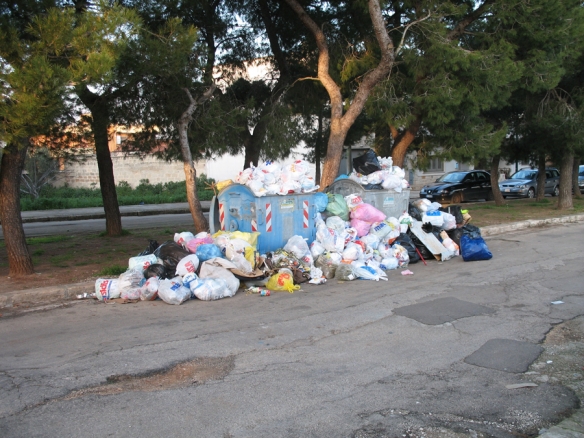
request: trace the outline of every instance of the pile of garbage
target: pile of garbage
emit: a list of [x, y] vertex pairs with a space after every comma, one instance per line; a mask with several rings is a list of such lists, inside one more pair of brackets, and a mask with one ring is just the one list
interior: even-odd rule
[[235, 178], [235, 182], [248, 186], [255, 196], [258, 197], [269, 195], [286, 195], [296, 193], [309, 193], [314, 192], [320, 188], [315, 182], [314, 177], [309, 175], [310, 167], [309, 163], [303, 160], [296, 160], [290, 164], [284, 166], [269, 160], [257, 167], [252, 166], [240, 172]]
[[403, 189], [407, 189], [411, 186], [405, 178], [405, 171], [397, 166], [393, 166], [393, 161], [391, 157], [382, 157], [376, 156], [374, 150], [370, 149], [362, 155], [353, 159], [353, 169], [348, 178], [362, 185], [365, 190], [392, 190], [396, 192], [401, 193]]
[[286, 291], [291, 293], [300, 289], [303, 283], [322, 284], [332, 279], [339, 281], [367, 280], [388, 281], [388, 273], [399, 269], [403, 275], [413, 274], [408, 267], [421, 261], [425, 264], [430, 260], [447, 261], [459, 255], [466, 261], [489, 260], [492, 256], [477, 227], [470, 224], [471, 216], [459, 206], [446, 207], [423, 198], [410, 202], [408, 210], [397, 218], [391, 217], [366, 202], [357, 194], [349, 195], [314, 193], [318, 212], [315, 219], [316, 237], [311, 243], [301, 236], [291, 236], [283, 247], [267, 254], [259, 254], [257, 250], [258, 232], [230, 232], [220, 231], [212, 235], [205, 232], [194, 235], [187, 231], [175, 234], [174, 239], [160, 244], [152, 240], [145, 251], [129, 259], [128, 270], [116, 278], [96, 280], [96, 298], [105, 301], [118, 298], [132, 301], [160, 299], [169, 304], [180, 304], [193, 298], [206, 301], [232, 297], [242, 287], [248, 292], [267, 296], [272, 291]]
[[[234, 182], [248, 186], [256, 197], [272, 195], [287, 195], [297, 193], [311, 193], [317, 191], [319, 188], [314, 179], [309, 173], [311, 168], [309, 163], [303, 160], [297, 160], [287, 165], [282, 165], [269, 160], [256, 167], [252, 166], [238, 173], [234, 180]], [[353, 169], [350, 174], [343, 176], [360, 184], [367, 190], [383, 189], [388, 190], [393, 190], [399, 193], [404, 189], [409, 188], [409, 184], [405, 178], [405, 171], [397, 166], [393, 166], [392, 157], [378, 157], [372, 149], [362, 155], [353, 159]], [[221, 183], [221, 187], [233, 181], [228, 180]]]

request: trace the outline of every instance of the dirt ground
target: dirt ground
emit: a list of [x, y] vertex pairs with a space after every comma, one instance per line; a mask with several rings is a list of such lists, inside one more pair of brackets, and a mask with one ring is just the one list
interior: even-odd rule
[[27, 239], [36, 273], [30, 276], [15, 278], [8, 277], [8, 261], [4, 242], [0, 242], [0, 293], [5, 292], [89, 281], [99, 278], [116, 278], [120, 274], [112, 275], [107, 272], [113, 268], [127, 268], [129, 258], [135, 256], [146, 249], [149, 245], [149, 238], [161, 243], [173, 239], [174, 233], [188, 230], [147, 229], [132, 231], [127, 235], [114, 238], [91, 234], [66, 235]]
[[[8, 263], [5, 243], [0, 240], [0, 293], [64, 284], [69, 284], [94, 280], [100, 277], [115, 278], [119, 275], [109, 275], [107, 270], [115, 267], [122, 269], [128, 266], [128, 259], [138, 254], [148, 247], [150, 238], [162, 243], [173, 238], [175, 232], [194, 231], [193, 229], [169, 230], [161, 229], [135, 230], [124, 236], [114, 238], [90, 234], [67, 235], [28, 239], [29, 246], [36, 272], [32, 275], [20, 278], [8, 278]], [[468, 203], [463, 205], [469, 212], [472, 217], [472, 224], [481, 227], [530, 219], [538, 219], [584, 213], [584, 200], [574, 200], [575, 209], [568, 211], [556, 210], [557, 198], [547, 197], [542, 203], [531, 200], [507, 200], [504, 206], [498, 207], [492, 202]]]

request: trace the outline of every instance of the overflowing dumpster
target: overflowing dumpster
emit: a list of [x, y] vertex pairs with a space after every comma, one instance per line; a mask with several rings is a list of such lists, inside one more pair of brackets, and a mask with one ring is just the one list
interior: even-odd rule
[[314, 240], [316, 231], [314, 221], [316, 210], [313, 193], [300, 193], [283, 196], [276, 195], [256, 197], [247, 185], [239, 184], [231, 184], [223, 189], [212, 199], [209, 216], [210, 230], [213, 235], [218, 231], [226, 231], [259, 232], [258, 241], [258, 251], [263, 254], [282, 248], [292, 236], [299, 235], [311, 242]]
[[362, 198], [363, 202], [370, 204], [386, 214], [389, 217], [400, 217], [403, 213], [408, 211], [408, 207], [410, 196], [410, 190], [406, 189], [399, 192], [391, 190], [367, 190], [360, 184], [348, 178], [336, 180], [325, 189], [325, 193], [340, 194], [345, 197], [353, 194], [357, 194]]

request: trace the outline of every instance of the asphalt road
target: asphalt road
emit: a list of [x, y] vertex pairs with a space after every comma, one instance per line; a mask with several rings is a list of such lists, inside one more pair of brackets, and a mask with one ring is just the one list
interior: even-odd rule
[[84, 300], [63, 308], [0, 319], [0, 437], [15, 437], [317, 437], [505, 437], [532, 436], [571, 413], [579, 404], [574, 392], [549, 376], [551, 364], [538, 356], [547, 333], [558, 324], [584, 315], [582, 272], [584, 223], [545, 228], [487, 239], [493, 260], [467, 263], [458, 258], [442, 263], [435, 261], [409, 266], [414, 276], [392, 271], [388, 282], [358, 281], [339, 283], [333, 279], [321, 286], [306, 285], [295, 293], [275, 292], [267, 298], [239, 292], [235, 297], [212, 302], [190, 301], [175, 307], [159, 301], [121, 305]]
[[[50, 235], [90, 233], [103, 232], [105, 229], [105, 219], [84, 219], [82, 220], [54, 221], [48, 222], [32, 222], [23, 224], [26, 237], [34, 237]], [[182, 226], [192, 226], [192, 216], [188, 213], [177, 213], [173, 214], [165, 214], [142, 216], [122, 216], [122, 227], [129, 230], [137, 229], [167, 227], [172, 230], [178, 229]], [[0, 229], [0, 239], [3, 239], [3, 233]], [[208, 213], [204, 214], [208, 219]]]

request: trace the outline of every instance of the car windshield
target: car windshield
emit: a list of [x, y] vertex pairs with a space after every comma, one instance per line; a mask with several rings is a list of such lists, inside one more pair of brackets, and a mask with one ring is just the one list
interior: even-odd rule
[[448, 173], [440, 177], [437, 181], [438, 182], [448, 182], [450, 183], [459, 182], [463, 180], [467, 173], [463, 172], [454, 172], [452, 173]]
[[579, 176], [584, 176], [584, 166], [580, 166], [579, 169], [580, 169], [579, 172]]
[[537, 175], [537, 170], [525, 169], [517, 172], [513, 175], [512, 174], [511, 179], [521, 179], [530, 180], [535, 179]]

